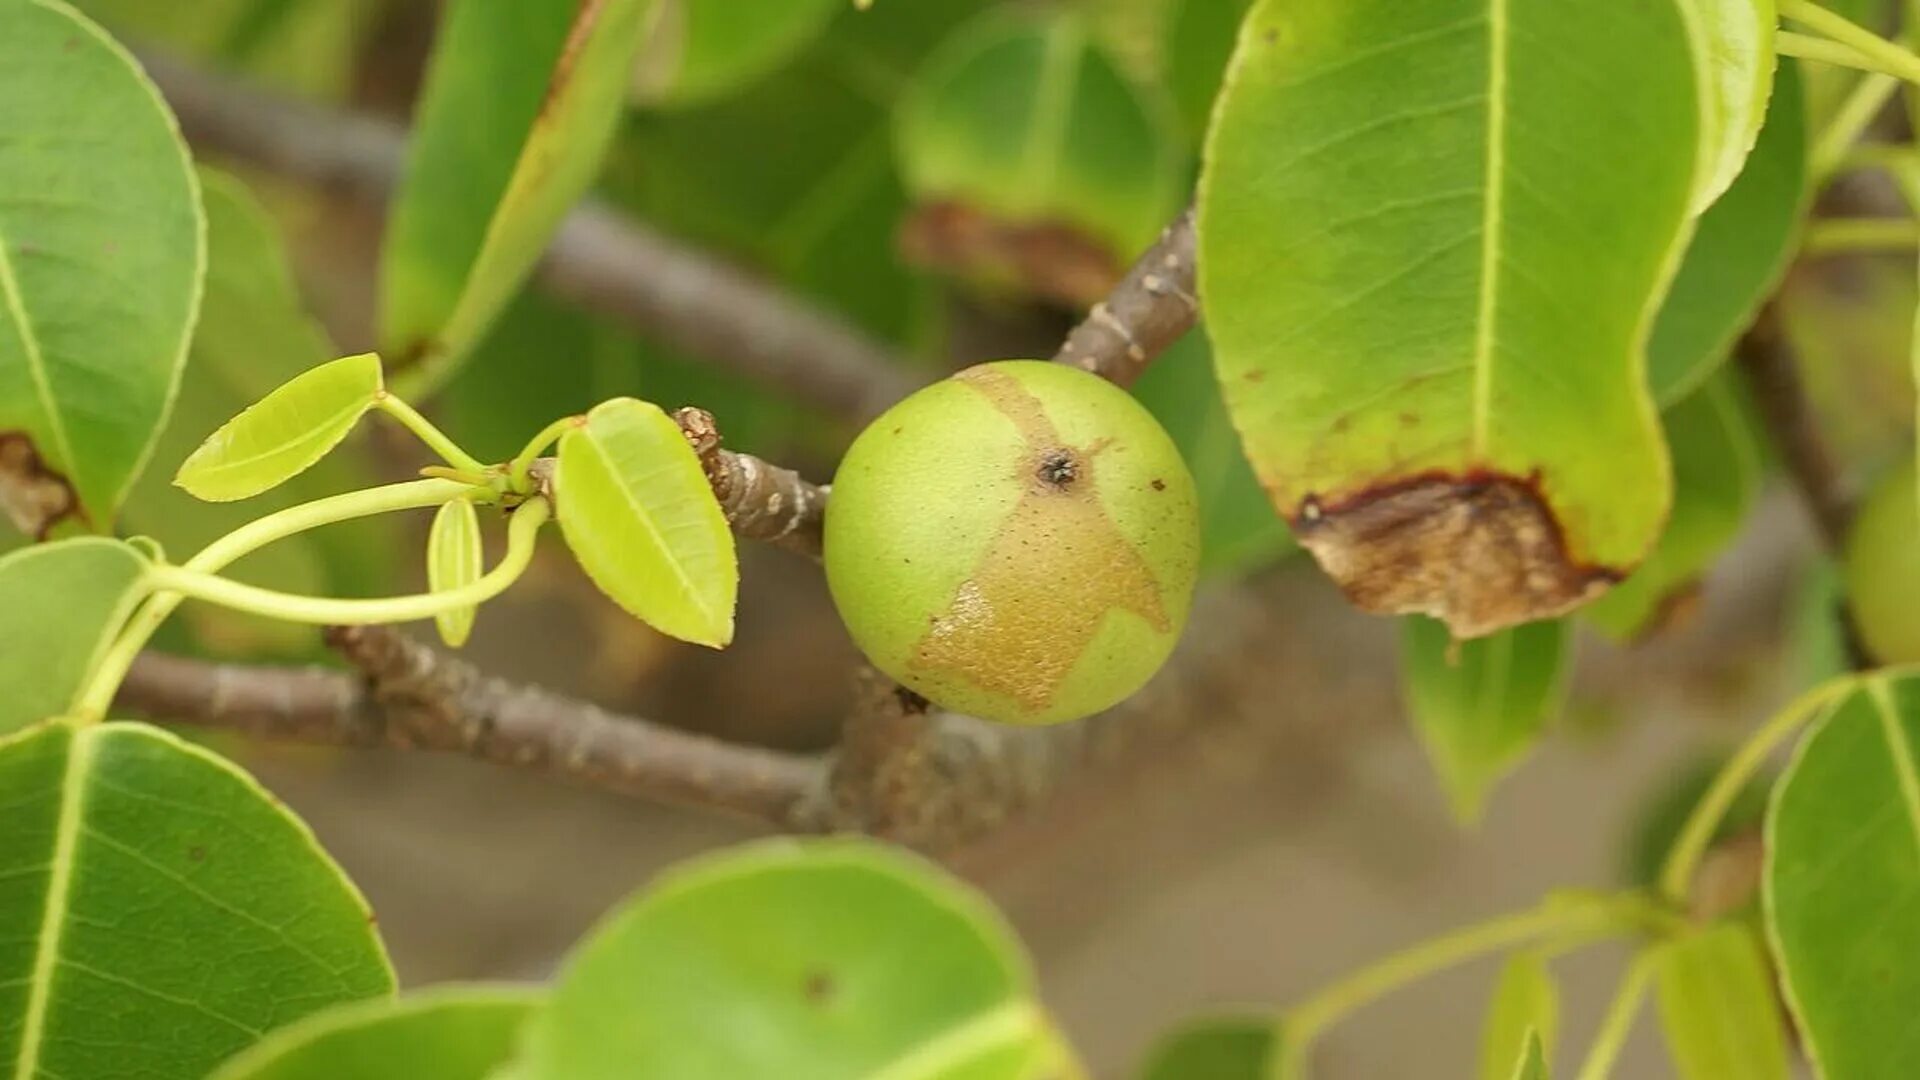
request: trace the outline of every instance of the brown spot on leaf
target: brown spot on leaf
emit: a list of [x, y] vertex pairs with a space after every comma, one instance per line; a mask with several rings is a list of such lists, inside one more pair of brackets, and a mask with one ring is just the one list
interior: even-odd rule
[[[1100, 447], [1068, 447], [1039, 402], [1012, 375], [986, 368], [973, 368], [955, 377], [984, 395], [1018, 429], [1026, 448], [1020, 468], [1031, 477], [979, 564], [917, 645], [909, 665], [923, 671], [953, 673], [985, 690], [1008, 697], [1030, 712], [1044, 711], [1112, 608], [1132, 612], [1163, 633], [1172, 627], [1157, 580], [1141, 554], [1111, 521], [1092, 481]], [[1078, 579], [1065, 589], [1055, 575], [1060, 565], [1072, 566]]]
[[537, 122], [547, 122], [558, 100], [574, 79], [579, 58], [590, 41], [606, 5], [606, 0], [580, 0], [579, 6], [561, 51], [556, 61], [537, 114]]
[[73, 487], [66, 477], [48, 466], [25, 433], [18, 431], [0, 432], [0, 509], [20, 531], [39, 540], [46, 540], [58, 524], [70, 518], [86, 521]]
[[979, 279], [1032, 296], [1080, 309], [1105, 298], [1120, 281], [1125, 268], [1109, 246], [1066, 224], [1048, 221], [1007, 221], [954, 201], [918, 207], [902, 224], [898, 242], [904, 259], [915, 266], [962, 277]]
[[1601, 593], [1623, 576], [1615, 569], [1577, 563], [1569, 557], [1561, 527], [1539, 493], [1537, 480], [1492, 473], [1462, 475], [1428, 474], [1405, 479], [1332, 502], [1304, 499], [1292, 519], [1296, 535], [1353, 603], [1367, 611], [1384, 614], [1424, 613], [1444, 621], [1458, 638], [1473, 638], [1524, 622], [1561, 615]]

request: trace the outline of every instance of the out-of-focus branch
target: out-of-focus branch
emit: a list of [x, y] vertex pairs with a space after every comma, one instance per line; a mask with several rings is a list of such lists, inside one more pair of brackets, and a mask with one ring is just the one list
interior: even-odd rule
[[1855, 510], [1854, 502], [1819, 428], [1776, 307], [1768, 304], [1736, 346], [1736, 360], [1750, 388], [1763, 421], [1828, 551], [1836, 553], [1843, 547]]
[[1196, 277], [1196, 244], [1193, 209], [1188, 209], [1173, 221], [1142, 256], [1108, 298], [1094, 305], [1088, 315], [1069, 335], [1054, 359], [1096, 373], [1122, 386], [1130, 386], [1156, 357], [1191, 329], [1199, 317]]
[[135, 663], [115, 702], [118, 710], [284, 742], [456, 752], [515, 767], [541, 769], [617, 792], [753, 817], [786, 829], [806, 828], [823, 792], [827, 771], [822, 759], [729, 743], [606, 711], [596, 706], [490, 676], [387, 628], [346, 628], [330, 631], [330, 643], [358, 668], [362, 676], [316, 669], [217, 664], [146, 653]]
[[[589, 200], [564, 220], [537, 272], [538, 283], [557, 296], [624, 322], [647, 336], [704, 357], [840, 417], [866, 421], [918, 385], [914, 375], [889, 350], [837, 316]], [[237, 158], [274, 174], [374, 203], [384, 203], [398, 183], [406, 155], [405, 131], [388, 121], [311, 106], [149, 53], [141, 58], [196, 146]]]

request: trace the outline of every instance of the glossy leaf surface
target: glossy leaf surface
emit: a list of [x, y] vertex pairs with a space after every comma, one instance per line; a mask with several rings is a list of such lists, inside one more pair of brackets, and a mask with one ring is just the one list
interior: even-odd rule
[[22, 548], [0, 557], [0, 736], [67, 711], [98, 658], [147, 591], [144, 581], [149, 561], [128, 544], [102, 538], [77, 538]]
[[1515, 1063], [1525, 1058], [1536, 1041], [1549, 1053], [1558, 1029], [1559, 1000], [1557, 987], [1544, 957], [1536, 952], [1522, 952], [1511, 956], [1501, 969], [1483, 1026], [1479, 1077], [1483, 1080], [1509, 1080], [1514, 1075]]
[[213, 432], [180, 466], [174, 483], [199, 499], [216, 502], [235, 501], [269, 491], [317, 463], [346, 438], [363, 415], [376, 404], [383, 389], [380, 357], [363, 353], [328, 362], [295, 376]]

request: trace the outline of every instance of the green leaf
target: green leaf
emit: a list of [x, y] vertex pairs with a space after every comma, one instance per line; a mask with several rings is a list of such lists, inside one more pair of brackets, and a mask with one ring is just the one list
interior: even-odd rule
[[1545, 958], [1535, 951], [1515, 953], [1503, 966], [1483, 1027], [1479, 1076], [1484, 1080], [1508, 1080], [1515, 1075], [1515, 1061], [1524, 1061], [1530, 1052], [1550, 1053], [1558, 1028], [1559, 994]]
[[0, 736], [68, 711], [98, 659], [147, 592], [148, 560], [126, 543], [102, 538], [77, 538], [22, 548], [0, 557], [0, 666]]
[[1210, 1017], [1192, 1022], [1162, 1037], [1149, 1051], [1139, 1080], [1267, 1080], [1278, 1057], [1277, 1049], [1283, 1034], [1272, 1016]]
[[1742, 172], [1724, 194], [1702, 216], [1655, 323], [1648, 346], [1648, 371], [1656, 399], [1668, 406], [1690, 395], [1723, 361], [1761, 303], [1776, 289], [1792, 260], [1807, 203], [1805, 96], [1796, 66], [1780, 66], [1765, 123]]
[[1151, 242], [1178, 206], [1182, 172], [1164, 103], [1145, 96], [1101, 49], [1081, 20], [1070, 14], [1035, 19], [994, 12], [955, 35], [922, 66], [899, 102], [895, 125], [896, 153], [909, 191], [922, 207], [902, 237], [922, 262], [998, 288], [1017, 288], [1068, 301], [1094, 302], [1108, 290], [1132, 256]]
[[230, 763], [149, 726], [115, 723], [81, 728], [54, 722], [0, 741], [0, 792], [7, 793], [9, 810], [0, 819], [0, 924], [10, 927], [0, 951], [0, 1057], [21, 1080], [201, 1080], [213, 1067], [266, 1032], [332, 1004], [388, 994], [394, 981], [364, 902], [299, 821]]
[[1762, 472], [1757, 438], [1729, 375], [1710, 381], [1664, 416], [1674, 475], [1674, 505], [1664, 533], [1648, 559], [1622, 583], [1583, 610], [1583, 614], [1615, 640], [1633, 640], [1653, 631], [1696, 589], [1701, 576], [1736, 537], [1759, 494]]
[[862, 840], [777, 841], [748, 846], [677, 869], [602, 926], [564, 966], [545, 1010], [529, 1026], [515, 1080], [594, 1080], [648, 1076], [698, 1078], [778, 1076], [785, 1080], [879, 1080], [883, 1077], [955, 1077], [1032, 1080], [1061, 1075], [1067, 1056], [1038, 1001], [1033, 976], [1010, 929], [980, 896], [919, 859]]
[[215, 1071], [208, 1080], [487, 1080], [511, 1058], [517, 1034], [543, 998], [536, 990], [514, 987], [460, 986], [435, 988], [410, 996], [337, 1006], [277, 1030]]
[[1723, 194], [1741, 171], [1766, 116], [1778, 57], [1773, 44], [1779, 18], [1774, 0], [1685, 0], [1677, 5], [1688, 21], [1696, 56], [1704, 118], [1700, 147], [1702, 158], [1696, 181], [1695, 210], [1704, 210]]
[[1206, 575], [1244, 573], [1276, 560], [1293, 549], [1291, 534], [1258, 485], [1226, 413], [1204, 333], [1196, 330], [1179, 341], [1149, 368], [1133, 388], [1134, 395], [1153, 413], [1177, 444], [1195, 480], [1202, 515], [1202, 573]]
[[[429, 533], [427, 575], [430, 592], [452, 591], [477, 581], [484, 573], [482, 541], [476, 509], [469, 499], [455, 499], [442, 505], [436, 514]], [[477, 614], [477, 605], [441, 613], [434, 618], [442, 642], [453, 648], [460, 648], [470, 636]]]
[[673, 637], [718, 648], [730, 643], [739, 574], [733, 537], [696, 456], [676, 423], [655, 405], [621, 397], [597, 406], [561, 437], [555, 478], [558, 516], [567, 543], [595, 585], [637, 618]]
[[[153, 459], [164, 467], [145, 471], [129, 496], [123, 515], [126, 530], [151, 536], [182, 559], [263, 514], [323, 496], [374, 485], [382, 480], [369, 461], [364, 441], [355, 438], [288, 483], [245, 504], [202, 502], [171, 484], [171, 469], [186, 458], [209, 432], [290, 379], [335, 355], [332, 344], [303, 309], [278, 230], [242, 183], [228, 176], [203, 169], [200, 176], [208, 223], [208, 264], [205, 295], [180, 390]], [[392, 518], [380, 517], [288, 538], [246, 557], [231, 573], [249, 583], [303, 595], [363, 595], [386, 591], [396, 562]], [[319, 644], [312, 628], [241, 615], [213, 605], [188, 605], [162, 632], [180, 635], [170, 646], [211, 650], [227, 658], [261, 655], [287, 657], [311, 653]]]
[[1911, 960], [1920, 949], [1920, 769], [1915, 760], [1920, 733], [1920, 679], [1879, 676], [1866, 679], [1815, 723], [1776, 787], [1768, 815], [1763, 903], [1771, 947], [1807, 1053], [1824, 1080], [1863, 1080], [1912, 1077], [1920, 1067], [1913, 1017], [1920, 1012], [1920, 969]]
[[1442, 623], [1416, 616], [1402, 621], [1402, 672], [1408, 710], [1447, 791], [1457, 820], [1467, 824], [1479, 819], [1488, 790], [1529, 751], [1563, 703], [1571, 640], [1568, 624], [1556, 621], [1527, 624], [1472, 641], [1456, 641]]
[[1515, 1080], [1549, 1080], [1550, 1074], [1543, 1042], [1537, 1033], [1530, 1033], [1525, 1046], [1509, 1075]]
[[369, 17], [376, 0], [195, 0], [190, 4], [155, 4], [148, 0], [80, 0], [75, 5], [122, 38], [198, 60], [208, 66], [231, 68], [273, 87], [324, 100], [340, 100], [350, 88], [356, 51], [374, 20]]
[[1655, 987], [1662, 1025], [1679, 1080], [1724, 1080], [1735, 1076], [1747, 1080], [1787, 1080], [1789, 1070], [1780, 1012], [1769, 969], [1751, 927], [1724, 923], [1659, 946], [1655, 954]]
[[523, 282], [566, 212], [593, 180], [617, 122], [652, 0], [598, 0], [592, 3], [501, 3], [496, 0], [455, 0], [445, 14], [418, 109], [408, 164], [387, 231], [382, 262], [382, 340], [397, 369], [424, 385], [439, 381], [463, 360]]
[[684, 106], [720, 96], [769, 73], [811, 42], [844, 6], [843, 0], [661, 0], [634, 76], [634, 96], [643, 103], [664, 106]]
[[1260, 0], [1246, 22], [1210, 136], [1199, 196], [1200, 279], [1227, 403], [1259, 477], [1302, 541], [1363, 609], [1434, 615], [1464, 638], [1572, 610], [1646, 555], [1665, 519], [1671, 490], [1655, 412], [1644, 384], [1644, 339], [1686, 233], [1699, 130], [1691, 55], [1681, 17], [1671, 3], [1568, 4], [1558, 0]]
[[1916, 499], [1916, 464], [1910, 459], [1877, 481], [1853, 518], [1843, 553], [1842, 580], [1854, 631], [1867, 653], [1883, 664], [1920, 662], [1920, 559], [1916, 559], [1916, 542], [1920, 540], [1920, 503]]
[[105, 531], [152, 449], [177, 383], [199, 302], [204, 259], [204, 225], [194, 175], [173, 118], [130, 56], [98, 27], [57, 0], [24, 0], [0, 5], [0, 144], [12, 148], [0, 156], [0, 507], [24, 533], [44, 535], [69, 519]]
[[1167, 9], [1164, 81], [1190, 135], [1197, 141], [1205, 134], [1241, 22], [1252, 0], [1172, 0]]
[[335, 360], [304, 371], [254, 403], [207, 437], [180, 466], [173, 482], [197, 498], [215, 502], [238, 501], [266, 492], [307, 470], [334, 449], [384, 393], [380, 358], [374, 354], [361, 354]]

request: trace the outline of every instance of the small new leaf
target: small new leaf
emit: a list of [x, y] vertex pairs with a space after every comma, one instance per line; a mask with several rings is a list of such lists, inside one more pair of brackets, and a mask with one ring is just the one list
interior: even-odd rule
[[1774, 0], [1688, 0], [1677, 5], [1688, 20], [1689, 36], [1694, 46], [1700, 87], [1703, 126], [1700, 171], [1696, 178], [1695, 210], [1704, 210], [1723, 194], [1741, 171], [1765, 118], [1777, 57], [1773, 42], [1779, 20]]
[[[428, 543], [428, 582], [430, 591], [441, 592], [457, 589], [477, 581], [483, 575], [483, 551], [477, 513], [470, 499], [457, 498], [441, 506], [431, 526]], [[468, 606], [439, 614], [434, 618], [440, 638], [450, 647], [460, 648], [470, 636], [477, 614], [477, 606]]]
[[1516, 1060], [1525, 1061], [1535, 1042], [1550, 1051], [1558, 1026], [1559, 1003], [1557, 989], [1545, 959], [1539, 953], [1529, 951], [1512, 955], [1501, 971], [1483, 1028], [1480, 1076], [1483, 1080], [1509, 1080], [1514, 1074]]
[[543, 999], [536, 989], [505, 986], [454, 986], [437, 988], [395, 999], [386, 998], [337, 1006], [277, 1030], [216, 1070], [208, 1080], [333, 1080], [350, 1077], [405, 1077], [409, 1080], [488, 1080], [510, 1061], [520, 1029]]
[[210, 435], [181, 466], [174, 482], [199, 499], [218, 502], [240, 500], [269, 490], [311, 467], [342, 441], [383, 391], [381, 363], [376, 354], [361, 354], [332, 361], [306, 371], [268, 394]]
[[622, 397], [598, 405], [560, 439], [555, 480], [558, 518], [568, 545], [593, 582], [631, 614], [669, 636], [719, 649], [731, 641], [739, 574], [734, 539], [698, 459], [676, 423], [654, 404]]
[[1273, 1016], [1210, 1016], [1185, 1025], [1159, 1039], [1149, 1051], [1139, 1080], [1263, 1080], [1273, 1074], [1274, 1063], [1279, 1060], [1283, 1034]]
[[1780, 1011], [1768, 968], [1752, 930], [1745, 925], [1722, 924], [1659, 947], [1655, 962], [1656, 993], [1661, 1023], [1679, 1080], [1719, 1080], [1735, 1076], [1746, 1080], [1787, 1080], [1789, 1069]]

